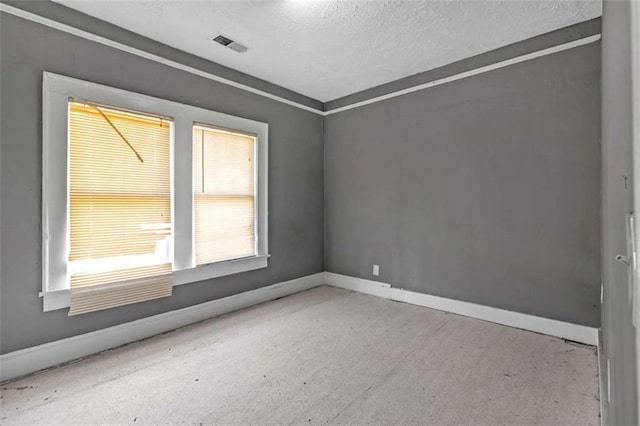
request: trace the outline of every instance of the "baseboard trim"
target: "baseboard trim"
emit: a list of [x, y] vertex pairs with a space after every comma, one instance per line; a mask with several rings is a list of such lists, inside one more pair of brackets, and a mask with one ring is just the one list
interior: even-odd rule
[[389, 284], [372, 281], [333, 273], [325, 272], [325, 284], [397, 301], [457, 314], [513, 327], [567, 339], [594, 346], [598, 346], [598, 328], [580, 325], [531, 315], [478, 304], [420, 293], [393, 287]]
[[598, 335], [597, 355], [598, 363], [598, 381], [599, 391], [600, 413], [600, 426], [608, 426], [608, 405], [605, 400], [605, 395], [603, 392], [605, 388], [605, 383], [604, 385], [606, 367], [605, 366], [605, 356], [604, 352], [602, 334], [600, 329]]
[[159, 334], [214, 317], [293, 294], [324, 284], [324, 273], [307, 276], [241, 293], [227, 297], [180, 309], [107, 328], [0, 355], [0, 382], [18, 377], [67, 362]]
[[390, 284], [374, 281], [339, 274], [328, 272], [324, 272], [325, 284], [331, 286], [376, 296], [387, 299], [391, 299], [391, 291], [392, 289]]
[[393, 287], [389, 284], [328, 272], [315, 274], [241, 293], [232, 296], [153, 316], [127, 323], [5, 354], [0, 356], [0, 383], [8, 380], [71, 361], [211, 318], [310, 289], [324, 284], [392, 300], [430, 308], [558, 337], [594, 346], [598, 346], [598, 329], [477, 304], [424, 294]]

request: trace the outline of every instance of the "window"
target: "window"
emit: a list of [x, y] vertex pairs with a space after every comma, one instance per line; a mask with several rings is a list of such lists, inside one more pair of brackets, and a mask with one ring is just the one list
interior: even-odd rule
[[[172, 295], [172, 268], [169, 250], [171, 239], [170, 142], [170, 120], [106, 108], [87, 102], [72, 100], [68, 102], [68, 124], [69, 176], [68, 189], [70, 221], [68, 267], [72, 301], [70, 315]], [[106, 286], [117, 283], [119, 287]]]
[[43, 295], [45, 311], [71, 306], [70, 315], [79, 314], [171, 295], [173, 286], [265, 267], [268, 259], [267, 228], [267, 124], [52, 74], [45, 72], [43, 84]]
[[193, 176], [194, 192], [195, 248], [196, 264], [200, 265], [225, 260], [252, 256], [256, 253], [255, 238], [255, 177], [254, 173], [256, 136], [196, 125], [193, 130]]

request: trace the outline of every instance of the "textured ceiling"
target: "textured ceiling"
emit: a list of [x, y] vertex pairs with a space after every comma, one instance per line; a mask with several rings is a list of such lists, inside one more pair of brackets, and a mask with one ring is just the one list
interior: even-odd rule
[[[601, 1], [585, 0], [416, 0], [406, 1], [326, 0], [234, 1], [152, 0], [120, 1], [54, 0], [62, 4], [166, 44], [298, 92], [321, 101], [331, 100], [394, 80], [437, 67], [601, 15]], [[220, 32], [250, 47], [248, 52], [240, 54], [210, 41]]]

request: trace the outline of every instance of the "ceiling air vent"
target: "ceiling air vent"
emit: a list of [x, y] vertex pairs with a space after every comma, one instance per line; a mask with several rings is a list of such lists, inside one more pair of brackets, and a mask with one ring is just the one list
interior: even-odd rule
[[213, 41], [223, 46], [233, 50], [239, 53], [245, 53], [249, 49], [240, 43], [224, 35], [220, 34], [214, 38], [213, 37]]

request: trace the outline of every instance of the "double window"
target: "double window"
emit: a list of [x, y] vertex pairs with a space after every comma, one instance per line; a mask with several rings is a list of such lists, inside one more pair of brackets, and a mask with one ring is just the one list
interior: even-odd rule
[[267, 124], [52, 74], [45, 72], [43, 84], [43, 309], [50, 310], [70, 306], [70, 315], [78, 314], [172, 295], [172, 286], [267, 267]]

